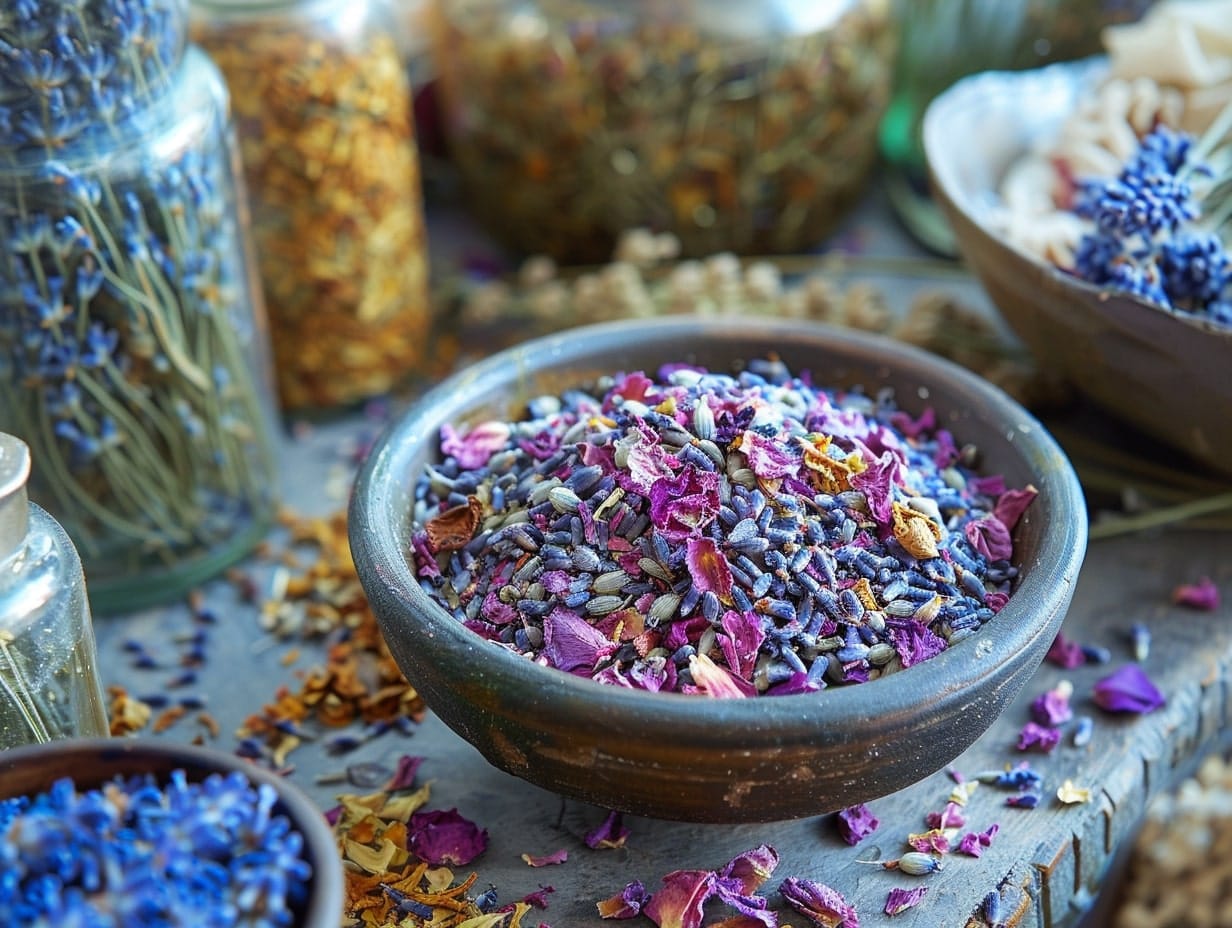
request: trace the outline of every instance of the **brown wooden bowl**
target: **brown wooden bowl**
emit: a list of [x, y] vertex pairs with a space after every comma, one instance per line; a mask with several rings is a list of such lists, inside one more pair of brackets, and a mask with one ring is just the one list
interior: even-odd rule
[[43, 792], [61, 778], [71, 778], [78, 789], [94, 789], [118, 777], [152, 774], [158, 782], [165, 783], [174, 770], [183, 770], [189, 782], [198, 782], [213, 774], [242, 773], [254, 785], [269, 784], [278, 796], [273, 813], [284, 815], [303, 838], [303, 854], [313, 870], [307, 899], [299, 908], [293, 928], [337, 928], [342, 917], [344, 892], [342, 863], [330, 828], [322, 813], [298, 788], [285, 779], [236, 756], [208, 748], [144, 738], [117, 738], [113, 739], [70, 739], [0, 751], [0, 799]]
[[1051, 136], [1105, 69], [1099, 59], [1020, 72], [987, 72], [960, 81], [931, 104], [924, 121], [924, 144], [935, 196], [952, 225], [961, 252], [1009, 324], [1043, 368], [1057, 372], [1106, 411], [1218, 471], [1232, 474], [1232, 377], [1227, 376], [1228, 359], [1232, 357], [1232, 330], [1167, 310], [1138, 298], [1092, 285], [1016, 249], [989, 226], [990, 211], [998, 204], [996, 192], [1010, 165], [1035, 144]]
[[[753, 319], [673, 318], [621, 322], [581, 328], [505, 350], [445, 381], [385, 430], [360, 471], [349, 508], [350, 543], [359, 575], [395, 659], [434, 711], [496, 766], [556, 792], [613, 809], [670, 819], [710, 822], [771, 821], [817, 814], [892, 793], [942, 768], [983, 733], [1036, 670], [1060, 626], [1084, 555], [1087, 527], [1083, 496], [1069, 461], [1038, 421], [996, 387], [947, 361], [891, 340], [816, 324]], [[795, 371], [809, 370], [827, 386], [893, 387], [901, 407], [916, 416], [929, 404], [958, 441], [978, 444], [986, 471], [1003, 473], [1010, 485], [1034, 484], [1041, 493], [1015, 531], [1015, 557], [1022, 579], [1005, 608], [973, 637], [919, 665], [868, 683], [803, 695], [727, 700], [611, 687], [535, 664], [472, 633], [426, 595], [409, 564], [413, 486], [426, 464], [439, 460], [438, 437], [442, 424], [515, 416], [527, 398], [623, 370], [656, 370], [665, 363], [683, 361], [721, 370], [774, 351]]]

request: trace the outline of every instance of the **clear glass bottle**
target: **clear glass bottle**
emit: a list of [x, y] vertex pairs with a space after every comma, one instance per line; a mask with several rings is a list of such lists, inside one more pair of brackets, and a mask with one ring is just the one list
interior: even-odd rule
[[271, 322], [279, 395], [285, 410], [312, 411], [346, 406], [386, 392], [415, 375], [428, 356], [429, 305], [426, 243], [410, 89], [391, 11], [379, 0], [193, 0], [190, 9], [190, 35], [217, 61], [231, 88], [252, 213], [254, 237]]
[[885, 0], [767, 0], [433, 0], [434, 61], [438, 70], [445, 131], [470, 207], [503, 243], [523, 253], [545, 253], [562, 262], [606, 262], [621, 231], [640, 226], [676, 234], [686, 255], [807, 251], [819, 245], [860, 195], [876, 158], [876, 126], [889, 100], [894, 34]]
[[[183, 45], [187, 19], [182, 4], [172, 4], [178, 14], [159, 21], [170, 34], [145, 36], [134, 52], [131, 30], [96, 34], [85, 28], [68, 44], [29, 28], [30, 51], [61, 84], [51, 89], [39, 75], [24, 77], [28, 94], [43, 94], [44, 106], [26, 108], [23, 125], [44, 127], [0, 148], [0, 428], [25, 440], [39, 464], [30, 483], [30, 497], [53, 514], [73, 538], [91, 581], [94, 611], [129, 609], [175, 598], [249, 552], [271, 525], [277, 493], [272, 448], [276, 418], [263, 305], [249, 262], [247, 232], [239, 197], [226, 88], [217, 69], [199, 49]], [[93, 128], [52, 143], [69, 84], [86, 82], [73, 97], [100, 101], [89, 113]], [[100, 0], [143, 25], [159, 0]], [[21, 6], [59, 24], [82, 5], [49, 1]], [[126, 55], [153, 55], [143, 67], [119, 68]], [[161, 89], [143, 75], [167, 72]]]
[[31, 465], [29, 451], [24, 442], [0, 432], [0, 749], [64, 738], [108, 735], [108, 725], [102, 687], [97, 673], [95, 644], [81, 563], [68, 535], [46, 511], [28, 501], [26, 488]]

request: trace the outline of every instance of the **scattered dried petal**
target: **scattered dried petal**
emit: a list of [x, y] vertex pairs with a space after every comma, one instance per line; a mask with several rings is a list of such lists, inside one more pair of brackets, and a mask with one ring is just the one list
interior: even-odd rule
[[847, 844], [854, 846], [877, 829], [880, 823], [878, 819], [866, 804], [861, 803], [844, 809], [837, 813], [836, 822], [840, 835]]
[[827, 885], [806, 879], [789, 877], [780, 884], [779, 892], [791, 907], [808, 918], [819, 928], [859, 928], [859, 920], [855, 908], [848, 904], [841, 894]]
[[1069, 804], [1078, 804], [1090, 802], [1092, 794], [1090, 788], [1077, 786], [1071, 780], [1067, 779], [1057, 791], [1057, 797], [1062, 803]]
[[1219, 590], [1210, 578], [1204, 576], [1195, 584], [1181, 584], [1173, 590], [1172, 597], [1173, 603], [1197, 610], [1206, 611], [1213, 611], [1218, 609], [1220, 602]]
[[1127, 664], [1097, 682], [1093, 688], [1092, 696], [1096, 704], [1107, 711], [1140, 714], [1151, 712], [1165, 704], [1166, 700], [1143, 670], [1137, 664]]
[[549, 854], [543, 855], [534, 855], [527, 853], [521, 854], [521, 859], [526, 862], [529, 866], [536, 868], [546, 866], [562, 864], [566, 862], [568, 858], [567, 850], [563, 848]]
[[485, 851], [488, 843], [488, 833], [460, 815], [456, 809], [415, 812], [408, 821], [408, 848], [423, 861], [436, 866], [460, 866], [468, 864]]
[[908, 890], [893, 887], [890, 891], [884, 909], [886, 915], [895, 916], [914, 907], [919, 904], [927, 893], [928, 887], [922, 886]]

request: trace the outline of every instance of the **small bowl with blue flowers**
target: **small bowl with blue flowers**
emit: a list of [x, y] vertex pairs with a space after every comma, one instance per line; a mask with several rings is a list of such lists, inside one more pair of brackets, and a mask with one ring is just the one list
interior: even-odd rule
[[181, 923], [184, 911], [192, 911], [195, 924], [262, 926], [285, 928], [337, 928], [343, 912], [343, 873], [330, 826], [310, 800], [286, 780], [237, 757], [210, 749], [150, 739], [67, 739], [0, 752], [0, 906], [0, 924], [125, 926]]
[[1082, 493], [1068, 460], [1036, 419], [997, 388], [949, 362], [892, 340], [813, 323], [681, 316], [581, 327], [508, 349], [453, 375], [388, 427], [367, 458], [353, 489], [348, 528], [356, 567], [392, 654], [432, 710], [496, 766], [547, 789], [612, 809], [669, 819], [709, 822], [773, 821], [819, 814], [897, 791], [945, 766], [983, 733], [1037, 668], [1061, 624], [1085, 550], [1086, 522]]
[[1225, 370], [1232, 351], [1232, 261], [1218, 219], [1228, 213], [1228, 165], [1227, 118], [1211, 123], [1172, 87], [1125, 74], [1126, 62], [1100, 57], [1031, 71], [982, 73], [960, 81], [929, 105], [922, 134], [935, 196], [952, 225], [960, 252], [1003, 315], [1043, 369], [1057, 373], [1101, 409], [1213, 471], [1232, 474], [1232, 381]]

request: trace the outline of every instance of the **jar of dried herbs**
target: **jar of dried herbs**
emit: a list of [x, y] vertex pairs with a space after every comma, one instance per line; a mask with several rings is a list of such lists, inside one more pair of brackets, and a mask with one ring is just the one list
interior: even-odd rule
[[429, 315], [426, 248], [409, 82], [397, 40], [398, 32], [387, 8], [369, 0], [270, 0], [261, 4], [232, 0], [193, 0], [190, 13], [192, 35], [215, 58], [231, 88], [252, 211], [255, 244], [270, 317], [278, 390], [285, 410], [308, 411], [344, 406], [388, 391], [413, 374], [425, 357]]
[[271, 447], [275, 413], [263, 308], [248, 265], [247, 233], [237, 194], [226, 88], [218, 71], [201, 51], [185, 44], [186, 8], [174, 0], [104, 0], [86, 4], [45, 0], [18, 5], [0, 23], [4, 116], [10, 123], [0, 140], [0, 427], [26, 442], [39, 465], [29, 482], [30, 497], [63, 524], [84, 561], [95, 611], [126, 609], [173, 598], [251, 550], [270, 526], [275, 504], [275, 471]]
[[433, 0], [433, 34], [447, 136], [472, 209], [505, 244], [524, 252], [541, 252], [566, 262], [606, 260], [621, 230], [641, 226], [676, 234], [687, 256], [730, 250], [744, 253], [801, 251], [818, 245], [861, 192], [876, 154], [876, 126], [889, 100], [894, 34], [886, 0], [735, 2], [728, 0]]

